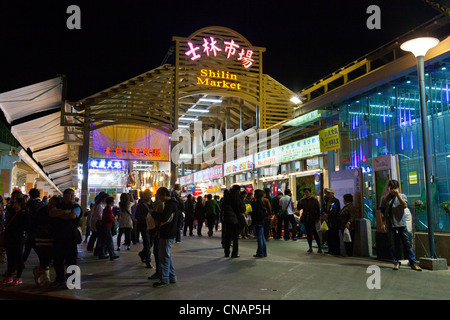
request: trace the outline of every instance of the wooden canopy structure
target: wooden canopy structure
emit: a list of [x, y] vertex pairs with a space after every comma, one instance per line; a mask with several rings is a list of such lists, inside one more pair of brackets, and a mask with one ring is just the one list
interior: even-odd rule
[[[74, 103], [62, 105], [61, 124], [66, 127], [65, 134], [66, 142], [81, 145], [83, 132], [90, 131], [113, 124], [128, 124], [148, 126], [162, 130], [170, 134], [180, 125], [187, 124], [179, 119], [194, 118], [202, 121], [203, 125], [218, 128], [246, 129], [252, 127], [264, 129], [291, 117], [291, 113], [294, 105], [290, 100], [295, 94], [271, 77], [262, 73], [262, 54], [266, 49], [252, 46], [248, 40], [233, 30], [222, 27], [207, 27], [196, 32], [187, 38], [175, 37], [175, 65], [165, 64], [105, 90]], [[203, 73], [210, 71], [213, 76], [209, 80], [222, 80], [218, 74], [236, 78], [235, 83], [239, 83], [239, 90], [230, 88], [199, 84], [200, 79], [204, 81]], [[201, 59], [192, 60], [187, 53], [191, 44], [196, 46], [203, 52]], [[219, 49], [215, 57], [211, 51], [208, 56], [204, 46], [205, 41], [216, 42]], [[242, 60], [247, 57], [253, 61], [251, 67], [245, 67]], [[214, 98], [221, 103], [198, 101], [206, 98]], [[228, 56], [233, 47], [235, 50], [231, 60]], [[231, 49], [227, 50], [225, 43], [232, 43]], [[246, 53], [242, 57], [239, 61], [239, 53]]]

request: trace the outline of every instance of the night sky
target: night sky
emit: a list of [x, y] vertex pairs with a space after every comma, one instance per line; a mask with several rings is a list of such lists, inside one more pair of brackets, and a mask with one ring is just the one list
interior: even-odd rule
[[[367, 0], [323, 1], [319, 0], [275, 1], [262, 0], [216, 1], [193, 0], [177, 1], [166, 0], [126, 1], [101, 1], [97, 0], [81, 1], [2, 1], [0, 5], [0, 93], [52, 78], [59, 74], [68, 75], [68, 101], [76, 101], [160, 66], [172, 42], [172, 36], [186, 37], [201, 28], [214, 25], [228, 27], [240, 33], [254, 45], [267, 48], [263, 58], [263, 72], [271, 76], [293, 91], [298, 91], [307, 86], [436, 16], [440, 13], [423, 0], [393, 0], [387, 1]], [[70, 30], [65, 26], [70, 14], [66, 13], [67, 6], [77, 4], [81, 10], [81, 30]], [[369, 5], [378, 5], [381, 10], [381, 30], [369, 30], [365, 24], [370, 15], [365, 12]]]

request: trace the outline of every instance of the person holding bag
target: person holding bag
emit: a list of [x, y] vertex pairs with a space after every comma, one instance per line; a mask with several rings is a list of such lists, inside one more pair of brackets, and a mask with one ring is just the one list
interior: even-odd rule
[[[343, 197], [344, 202], [344, 206], [341, 211], [338, 220], [339, 229], [340, 235], [339, 233], [340, 241], [341, 253], [351, 257], [353, 254], [353, 245], [352, 240], [354, 237], [354, 213], [353, 198], [352, 194], [345, 194]], [[347, 240], [345, 235], [348, 231]]]
[[293, 210], [294, 206], [293, 204], [291, 191], [287, 188], [285, 191], [285, 196], [280, 199], [280, 208], [281, 206], [280, 215], [284, 221], [284, 238], [286, 241], [290, 239], [289, 230], [289, 224], [291, 224], [292, 228], [292, 240], [295, 241], [297, 240], [296, 233], [296, 223], [295, 218], [293, 214]]
[[133, 204], [130, 200], [130, 194], [122, 193], [120, 197], [119, 207], [120, 211], [118, 222], [119, 222], [119, 229], [117, 239], [117, 251], [120, 251], [121, 242], [122, 234], [126, 235], [125, 236], [125, 245], [127, 246], [127, 250], [130, 250], [131, 240], [131, 232], [133, 228], [133, 224], [131, 208], [132, 208]]
[[303, 189], [304, 197], [298, 202], [297, 207], [298, 210], [303, 210], [302, 215], [302, 222], [304, 223], [305, 229], [307, 235], [307, 239], [309, 247], [308, 253], [312, 253], [312, 236], [314, 235], [318, 248], [318, 253], [322, 253], [321, 246], [321, 242], [316, 227], [316, 223], [320, 223], [320, 205], [318, 201], [312, 194], [310, 188], [307, 187]]

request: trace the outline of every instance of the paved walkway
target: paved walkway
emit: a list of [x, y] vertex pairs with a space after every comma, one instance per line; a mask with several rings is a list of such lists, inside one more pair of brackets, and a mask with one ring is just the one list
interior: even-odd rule
[[[344, 300], [349, 299], [368, 300], [419, 299], [446, 300], [450, 299], [450, 271], [414, 271], [403, 265], [399, 271], [394, 271], [391, 264], [371, 258], [349, 257], [337, 257], [324, 254], [308, 253], [306, 239], [296, 241], [272, 240], [268, 242], [268, 258], [253, 258], [256, 248], [256, 240], [252, 239], [239, 240], [240, 259], [224, 258], [220, 240], [220, 231], [212, 237], [183, 236], [182, 243], [174, 244], [172, 251], [178, 282], [162, 288], [152, 288], [153, 281], [146, 278], [154, 273], [154, 269], [147, 269], [138, 257], [137, 252], [141, 250], [142, 244], [133, 245], [128, 252], [124, 246], [117, 261], [100, 260], [85, 250], [86, 244], [79, 245], [79, 265], [81, 272], [81, 289], [66, 289], [52, 290], [35, 287], [31, 269], [37, 264], [37, 257], [33, 251], [23, 274], [23, 285], [16, 287], [4, 286], [0, 288], [0, 299], [83, 299], [106, 300], [290, 300]], [[372, 264], [380, 268], [380, 289], [368, 289], [366, 280], [373, 275], [367, 271]], [[2, 264], [0, 272], [6, 271], [6, 264]], [[52, 268], [51, 275], [53, 280], [55, 274]]]

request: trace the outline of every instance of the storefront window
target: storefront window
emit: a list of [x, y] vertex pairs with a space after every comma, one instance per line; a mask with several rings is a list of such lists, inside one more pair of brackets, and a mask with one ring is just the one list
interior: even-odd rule
[[[399, 178], [402, 191], [408, 198], [409, 207], [413, 207], [413, 203], [419, 203], [415, 208], [416, 219], [415, 224], [416, 230], [427, 231], [427, 224], [423, 162], [423, 154], [419, 94], [417, 79], [415, 72], [386, 84], [339, 104], [340, 114], [342, 149], [342, 159], [341, 168], [363, 168], [364, 178], [364, 188], [365, 216], [370, 217], [375, 209], [375, 191], [373, 171], [373, 158], [389, 154], [398, 155]], [[432, 195], [435, 212], [435, 231], [450, 231], [450, 215], [445, 207], [450, 201], [450, 133], [449, 99], [450, 91], [450, 59], [448, 58], [426, 68], [426, 93], [428, 97], [428, 104], [430, 143], [434, 181], [434, 186]], [[375, 219], [371, 219], [373, 228], [376, 223]]]

